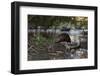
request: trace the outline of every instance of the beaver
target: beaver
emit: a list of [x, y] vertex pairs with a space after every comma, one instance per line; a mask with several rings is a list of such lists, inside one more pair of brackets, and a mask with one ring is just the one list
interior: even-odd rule
[[71, 38], [70, 38], [69, 34], [65, 33], [61, 33], [63, 34], [58, 35], [58, 40], [57, 38], [56, 43], [65, 42], [69, 42], [70, 43], [71, 42]]

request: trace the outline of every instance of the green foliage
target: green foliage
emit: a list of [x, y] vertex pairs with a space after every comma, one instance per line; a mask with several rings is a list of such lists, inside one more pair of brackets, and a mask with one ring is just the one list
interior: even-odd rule
[[[35, 28], [38, 28], [36, 27], [40, 26], [44, 29], [51, 28], [55, 26], [55, 27], [59, 27], [61, 23], [66, 23], [64, 24], [68, 23], [72, 23], [70, 24], [73, 25], [76, 27], [83, 27], [83, 25], [86, 29], [87, 28], [88, 22], [88, 18], [87, 17], [73, 16], [65, 16], [67, 17], [63, 16], [49, 16], [35, 15], [28, 15], [28, 24], [32, 24], [28, 26], [31, 26]], [[66, 24], [66, 26], [67, 26], [67, 25]]]
[[48, 38], [44, 37], [40, 34], [35, 37], [33, 37], [33, 41], [36, 45], [42, 47], [40, 46], [44, 46], [45, 42], [46, 43], [52, 44], [53, 40], [53, 38], [51, 37]]

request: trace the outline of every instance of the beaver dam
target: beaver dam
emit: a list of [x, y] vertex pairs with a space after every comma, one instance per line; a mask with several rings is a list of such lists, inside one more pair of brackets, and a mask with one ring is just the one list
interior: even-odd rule
[[[81, 33], [77, 35], [75, 35], [70, 32], [68, 33], [69, 32], [65, 33], [65, 32], [60, 33], [62, 32], [59, 33], [55, 32], [57, 33], [49, 32], [41, 32], [37, 33], [37, 32], [35, 33], [31, 31], [31, 33], [29, 30], [28, 37], [28, 60], [46, 60], [61, 59], [79, 59], [86, 58], [88, 57], [87, 50], [87, 34], [83, 34], [83, 32], [78, 31]], [[75, 34], [75, 31], [74, 32]]]

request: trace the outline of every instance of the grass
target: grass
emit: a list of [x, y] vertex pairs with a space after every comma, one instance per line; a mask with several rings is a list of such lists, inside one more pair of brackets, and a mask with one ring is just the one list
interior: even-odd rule
[[41, 47], [42, 46], [48, 44], [52, 44], [53, 42], [53, 38], [51, 37], [47, 38], [42, 36], [43, 35], [38, 35], [35, 37], [33, 37], [33, 41], [36, 45]]

